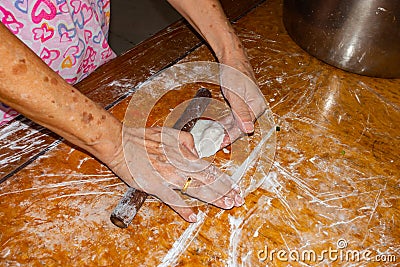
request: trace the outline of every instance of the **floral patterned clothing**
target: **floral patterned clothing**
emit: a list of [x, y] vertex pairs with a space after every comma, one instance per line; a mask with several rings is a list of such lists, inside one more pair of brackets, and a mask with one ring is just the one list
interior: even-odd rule
[[[75, 84], [87, 76], [98, 67], [116, 56], [107, 42], [110, 16], [110, 0], [0, 0], [0, 22], [4, 25], [42, 59], [45, 63], [62, 77], [70, 84]], [[14, 117], [16, 112], [4, 105], [0, 105], [0, 126]]]

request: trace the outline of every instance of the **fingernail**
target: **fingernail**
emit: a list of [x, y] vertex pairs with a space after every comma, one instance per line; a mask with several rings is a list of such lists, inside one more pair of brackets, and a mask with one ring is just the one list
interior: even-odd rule
[[247, 133], [250, 133], [254, 131], [254, 124], [251, 122], [245, 122], [244, 121], [243, 126]]
[[235, 199], [236, 206], [242, 206], [245, 202], [243, 198], [241, 196], [237, 195], [236, 194]]
[[234, 184], [232, 187], [232, 191], [233, 190], [239, 193], [240, 195], [241, 190], [239, 185], [238, 184]]
[[198, 153], [195, 147], [194, 146], [191, 150], [194, 155], [198, 157], [199, 157]]
[[191, 223], [197, 222], [197, 215], [194, 213], [190, 215], [188, 219], [189, 219], [189, 222], [193, 222]]
[[232, 208], [234, 205], [235, 204], [233, 199], [228, 197], [225, 197], [224, 202], [227, 208]]

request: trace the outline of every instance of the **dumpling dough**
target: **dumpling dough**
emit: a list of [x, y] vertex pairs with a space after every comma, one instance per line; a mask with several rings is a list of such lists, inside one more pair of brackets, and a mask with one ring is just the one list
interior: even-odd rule
[[215, 154], [219, 150], [224, 138], [224, 130], [223, 126], [219, 123], [211, 120], [205, 120], [200, 119], [196, 123], [194, 127], [192, 128], [191, 133], [193, 135], [195, 146], [200, 158], [208, 157]]

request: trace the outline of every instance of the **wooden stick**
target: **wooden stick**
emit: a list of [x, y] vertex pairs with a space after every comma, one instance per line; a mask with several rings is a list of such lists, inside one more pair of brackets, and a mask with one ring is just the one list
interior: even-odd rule
[[[120, 228], [127, 228], [134, 218], [141, 207], [145, 201], [148, 195], [147, 193], [137, 190], [134, 188], [130, 187], [126, 192], [113, 211], [110, 218], [113, 224]], [[194, 125], [204, 112], [211, 100], [211, 93], [208, 89], [204, 88], [200, 88], [194, 97], [190, 102], [183, 113], [176, 122], [173, 127], [175, 129], [190, 132]]]

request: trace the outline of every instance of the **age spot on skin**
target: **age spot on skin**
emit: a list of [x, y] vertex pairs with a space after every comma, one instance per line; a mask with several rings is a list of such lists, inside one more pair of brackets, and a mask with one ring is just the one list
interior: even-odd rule
[[106, 120], [106, 116], [104, 115], [102, 115], [100, 120], [99, 118], [97, 121], [98, 126], [99, 124], [100, 126], [102, 122]]
[[57, 79], [55, 78], [51, 78], [51, 82], [53, 85], [57, 85], [58, 83]]
[[44, 77], [43, 81], [45, 82], [49, 82], [49, 78], [47, 77], [48, 76]]
[[15, 75], [21, 75], [26, 73], [27, 71], [27, 67], [25, 63], [19, 63], [15, 65], [12, 68], [12, 73]]
[[83, 112], [82, 115], [82, 121], [87, 124], [91, 122], [94, 118], [92, 114], [91, 113]]

